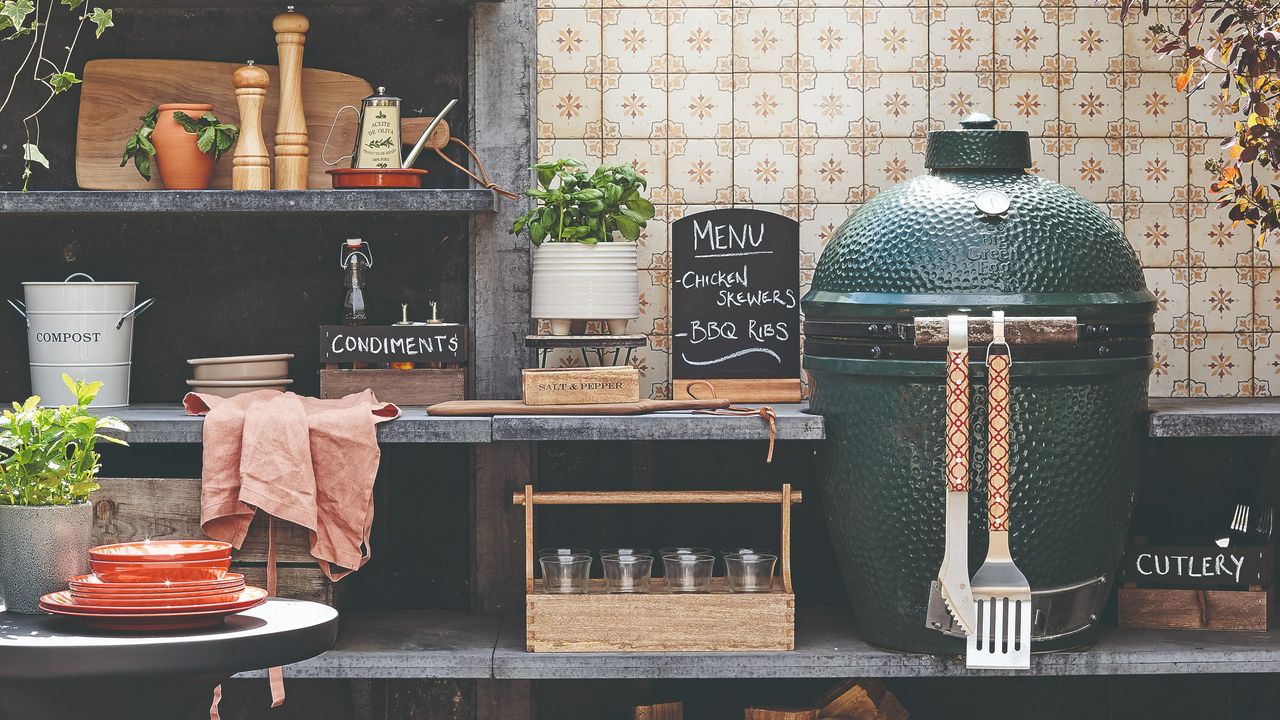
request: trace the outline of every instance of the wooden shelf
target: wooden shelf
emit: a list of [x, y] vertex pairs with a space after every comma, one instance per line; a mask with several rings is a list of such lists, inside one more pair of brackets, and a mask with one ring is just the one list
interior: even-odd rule
[[1151, 437], [1280, 437], [1280, 398], [1259, 397], [1255, 398], [1152, 398], [1149, 404], [1152, 413], [1148, 424]]
[[[446, 611], [369, 611], [349, 613], [334, 650], [288, 668], [288, 677], [333, 678], [662, 679], [731, 678], [933, 677], [1024, 675], [1029, 673], [966, 670], [962, 659], [893, 652], [869, 646], [858, 636], [847, 608], [799, 608], [795, 652], [711, 653], [526, 653], [523, 618], [517, 615], [504, 619]], [[1033, 655], [1031, 676], [1280, 673], [1280, 632], [1135, 631], [1109, 628], [1095, 646], [1082, 651]]]
[[[423, 407], [403, 407], [401, 418], [378, 426], [378, 440], [389, 443], [486, 443], [494, 441], [605, 440], [768, 440], [768, 425], [758, 416], [732, 417], [694, 414], [686, 411], [666, 412], [640, 416], [524, 416], [466, 417], [428, 416]], [[117, 409], [101, 409], [101, 414], [115, 415], [131, 426], [126, 438], [131, 444], [170, 443], [201, 443], [203, 418], [189, 415], [177, 404], [139, 404]], [[803, 405], [778, 406], [778, 440], [818, 440], [824, 437], [823, 418], [802, 412]]]
[[352, 190], [242, 191], [220, 190], [192, 191], [142, 190], [110, 191], [69, 190], [61, 191], [0, 192], [0, 214], [7, 216], [41, 216], [60, 217], [91, 215], [254, 214], [323, 214], [338, 213], [457, 214], [491, 213], [497, 210], [497, 196], [493, 191], [482, 189], [423, 189], [419, 190]]

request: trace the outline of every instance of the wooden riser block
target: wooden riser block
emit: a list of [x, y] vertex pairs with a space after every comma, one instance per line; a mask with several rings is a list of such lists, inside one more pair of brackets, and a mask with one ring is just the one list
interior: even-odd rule
[[711, 389], [705, 383], [710, 382], [715, 389], [714, 397], [726, 399], [739, 403], [799, 403], [802, 399], [801, 380], [797, 379], [726, 379], [700, 380], [672, 379], [673, 399], [708, 399], [712, 397]]
[[443, 402], [466, 399], [466, 368], [448, 368], [444, 369], [415, 369], [403, 370], [381, 369], [320, 369], [320, 398], [339, 398], [371, 388], [379, 401], [408, 406], [423, 406]]
[[527, 596], [527, 649], [531, 652], [596, 652], [783, 651], [794, 650], [795, 595], [778, 591], [770, 593], [730, 593], [723, 590], [704, 594], [668, 594], [657, 579], [648, 594], [608, 594], [597, 581], [590, 595], [543, 594], [540, 581]]
[[1235, 590], [1209, 590], [1121, 587], [1118, 592], [1118, 618], [1120, 627], [1143, 629], [1199, 629], [1241, 631], [1267, 631], [1274, 622], [1276, 613], [1275, 590], [1274, 586], [1265, 589]]
[[677, 701], [657, 704], [633, 707], [632, 720], [683, 720], [683, 709], [682, 702]]

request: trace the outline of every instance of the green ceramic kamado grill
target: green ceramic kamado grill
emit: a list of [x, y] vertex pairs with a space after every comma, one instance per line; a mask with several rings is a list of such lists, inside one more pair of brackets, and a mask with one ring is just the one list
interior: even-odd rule
[[[937, 577], [944, 550], [945, 347], [925, 336], [950, 314], [990, 319], [995, 310], [1022, 321], [1026, 343], [1018, 344], [1012, 324], [1011, 549], [1033, 592], [1033, 650], [1061, 649], [1089, 643], [1122, 552], [1136, 485], [1145, 414], [1155, 299], [1145, 286], [1138, 259], [1115, 222], [1094, 204], [1067, 187], [1026, 172], [1031, 165], [1028, 133], [998, 129], [994, 119], [974, 114], [959, 129], [930, 132], [925, 164], [930, 173], [884, 190], [838, 228], [822, 255], [805, 299], [805, 363], [812, 385], [811, 408], [825, 417], [828, 439], [820, 451], [824, 506], [842, 572], [862, 634], [873, 644], [906, 651], [957, 654], [964, 651], [964, 640], [925, 626], [931, 581]], [[978, 568], [987, 550], [985, 342], [969, 327], [972, 391], [968, 549], [970, 570]], [[1069, 332], [1037, 332], [1051, 317]]]

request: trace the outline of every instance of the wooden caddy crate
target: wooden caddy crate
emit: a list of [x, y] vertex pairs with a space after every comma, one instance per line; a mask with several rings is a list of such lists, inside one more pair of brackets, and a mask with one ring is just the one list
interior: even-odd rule
[[1121, 627], [1147, 629], [1197, 629], [1247, 631], [1266, 631], [1275, 623], [1277, 608], [1275, 573], [1276, 562], [1275, 542], [1261, 547], [1197, 548], [1149, 545], [1138, 540], [1127, 549], [1122, 570], [1123, 584], [1118, 590], [1118, 622]]
[[[786, 651], [794, 649], [795, 600], [792, 588], [790, 552], [791, 505], [802, 501], [802, 494], [784, 483], [779, 491], [664, 491], [534, 492], [530, 484], [513, 496], [513, 503], [524, 507], [526, 611], [526, 642], [528, 652], [663, 652], [686, 651]], [[668, 593], [661, 578], [652, 580], [650, 593], [609, 594], [602, 580], [592, 580], [589, 594], [550, 594], [542, 591], [542, 580], [535, 580], [534, 511], [535, 505], [647, 505], [652, 504], [779, 504], [781, 519], [780, 572], [770, 593], [730, 593], [722, 577], [715, 577], [709, 593]]]
[[[93, 543], [100, 544], [155, 539], [202, 539], [206, 537], [200, 527], [200, 480], [195, 478], [99, 478], [100, 489], [91, 495], [94, 513]], [[309, 551], [309, 533], [305, 528], [283, 521], [276, 521], [276, 539], [278, 581], [277, 596], [315, 601], [335, 607], [341, 607], [341, 583], [332, 583], [326, 578]], [[232, 572], [243, 573], [247, 584], [265, 588], [268, 544], [268, 520], [265, 513], [258, 512], [241, 548], [233, 552]]]

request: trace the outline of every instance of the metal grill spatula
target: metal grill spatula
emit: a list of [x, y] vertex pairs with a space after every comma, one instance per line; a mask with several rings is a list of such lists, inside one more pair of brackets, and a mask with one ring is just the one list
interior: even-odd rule
[[1009, 370], [1010, 366], [1009, 348], [1004, 335], [1004, 314], [996, 311], [993, 315], [993, 339], [987, 350], [988, 394], [988, 522], [989, 544], [986, 559], [972, 579], [971, 587], [975, 603], [976, 627], [967, 640], [967, 667], [983, 669], [1030, 669], [1031, 637], [1031, 587], [1012, 559], [1009, 542], [1010, 412]]

